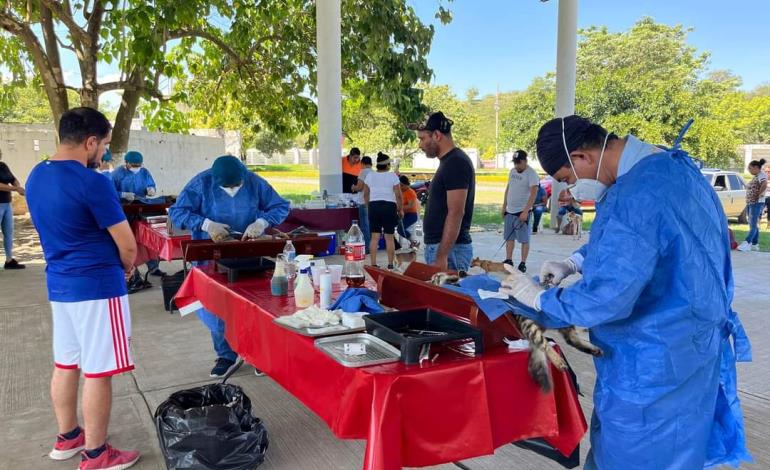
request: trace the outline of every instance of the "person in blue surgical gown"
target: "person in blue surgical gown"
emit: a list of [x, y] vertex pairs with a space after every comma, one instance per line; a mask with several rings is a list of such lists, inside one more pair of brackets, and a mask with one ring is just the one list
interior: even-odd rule
[[[268, 227], [280, 224], [285, 220], [289, 212], [289, 202], [284, 199], [262, 178], [251, 172], [234, 156], [223, 156], [216, 159], [211, 168], [198, 174], [187, 184], [179, 195], [175, 204], [169, 208], [169, 215], [175, 225], [192, 231], [192, 239], [210, 239], [214, 241], [224, 241], [237, 232], [243, 240], [259, 238]], [[210, 377], [222, 377], [236, 364], [237, 356], [225, 339], [224, 321], [204, 309], [199, 309], [198, 314], [201, 321], [210, 329], [217, 360]]]
[[[110, 176], [121, 200], [131, 202], [138, 198], [150, 197], [154, 197], [156, 193], [156, 184], [151, 174], [147, 169], [143, 167], [143, 155], [137, 151], [128, 151], [124, 156], [124, 165], [112, 171], [108, 176]], [[149, 259], [146, 264], [150, 275], [157, 276], [164, 276], [165, 274], [159, 267], [160, 259]], [[110, 160], [113, 158], [108, 149]], [[137, 274], [140, 283], [141, 279], [137, 272]]]
[[750, 360], [750, 346], [736, 313], [731, 308], [734, 289], [727, 221], [718, 197], [687, 154], [678, 149], [682, 134], [672, 150], [662, 150], [629, 135], [622, 139], [583, 117], [573, 116], [548, 121], [538, 132], [537, 154], [543, 168], [558, 181], [567, 183], [576, 200], [596, 200], [597, 211], [588, 243], [566, 260], [545, 262], [540, 277], [557, 285], [570, 274], [582, 273], [582, 278], [570, 286], [544, 290], [523, 273], [505, 281], [503, 290], [531, 309], [521, 313], [552, 329], [572, 325], [590, 327], [590, 339], [605, 353], [594, 360], [597, 373], [591, 429], [591, 447], [585, 469], [662, 470], [700, 469], [752, 460], [746, 448], [741, 409], [737, 394], [735, 361]]

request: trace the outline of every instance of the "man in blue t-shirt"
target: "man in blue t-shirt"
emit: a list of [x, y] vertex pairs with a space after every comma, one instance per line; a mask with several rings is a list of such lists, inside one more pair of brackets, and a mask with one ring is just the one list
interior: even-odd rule
[[[99, 162], [111, 138], [111, 125], [104, 115], [94, 109], [82, 107], [69, 110], [62, 115], [59, 126], [59, 146], [54, 156], [38, 164], [29, 175], [26, 188], [28, 205], [33, 222], [39, 234], [47, 265], [46, 270], [49, 300], [52, 306], [54, 363], [51, 392], [59, 433], [50, 457], [55, 460], [64, 460], [81, 453], [80, 470], [90, 470], [131, 467], [139, 458], [139, 452], [117, 450], [105, 443], [111, 404], [111, 376], [134, 369], [130, 348], [131, 324], [125, 279], [132, 274], [137, 249], [135, 240], [110, 180], [89, 168]], [[82, 398], [85, 431], [77, 425], [77, 401], [80, 369], [85, 377]]]

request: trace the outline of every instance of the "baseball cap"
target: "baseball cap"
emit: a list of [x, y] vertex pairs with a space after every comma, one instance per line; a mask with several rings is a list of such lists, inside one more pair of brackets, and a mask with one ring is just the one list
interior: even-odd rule
[[518, 162], [526, 160], [528, 155], [526, 151], [522, 150], [518, 149], [520, 150], [516, 150], [513, 154], [513, 160], [514, 162]]
[[453, 124], [453, 121], [445, 116], [441, 110], [430, 115], [424, 123], [412, 123], [407, 126], [410, 130], [425, 131], [435, 131], [437, 130], [445, 134], [449, 133]]

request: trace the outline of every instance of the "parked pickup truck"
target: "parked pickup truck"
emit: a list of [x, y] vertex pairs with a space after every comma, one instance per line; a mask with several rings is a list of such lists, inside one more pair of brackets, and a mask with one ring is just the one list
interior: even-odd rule
[[735, 172], [716, 169], [703, 168], [701, 172], [717, 193], [724, 210], [728, 218], [737, 218], [739, 223], [747, 224], [746, 201], [746, 185], [741, 175]]

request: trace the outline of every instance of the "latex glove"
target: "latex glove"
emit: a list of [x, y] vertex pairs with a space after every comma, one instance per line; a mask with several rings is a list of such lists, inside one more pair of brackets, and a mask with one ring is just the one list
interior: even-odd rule
[[542, 282], [548, 282], [554, 285], [558, 285], [567, 277], [578, 272], [576, 265], [572, 260], [568, 258], [563, 261], [546, 261], [542, 266], [540, 272], [540, 278]]
[[267, 221], [261, 218], [259, 218], [254, 222], [247, 227], [243, 235], [242, 240], [256, 239], [263, 235], [265, 230], [269, 225]]
[[121, 198], [130, 202], [135, 200], [135, 193], [131, 192], [121, 192], [120, 196]]
[[205, 231], [208, 233], [211, 240], [218, 243], [219, 242], [225, 241], [230, 238], [229, 229], [229, 225], [216, 222], [212, 221], [209, 219], [205, 219], [201, 227], [203, 231]]
[[530, 277], [520, 272], [512, 272], [509, 277], [501, 282], [500, 292], [511, 296], [521, 303], [536, 310], [540, 311], [540, 297], [545, 290], [540, 286]]
[[148, 197], [154, 197], [156, 193], [156, 189], [153, 187], [148, 187], [146, 192]]

